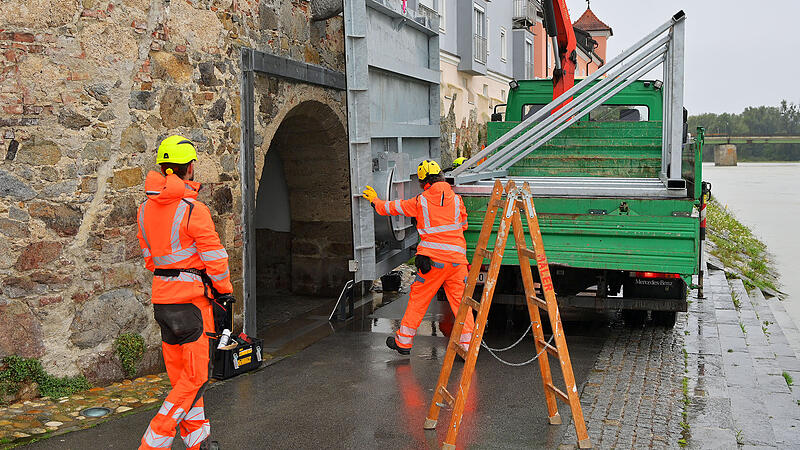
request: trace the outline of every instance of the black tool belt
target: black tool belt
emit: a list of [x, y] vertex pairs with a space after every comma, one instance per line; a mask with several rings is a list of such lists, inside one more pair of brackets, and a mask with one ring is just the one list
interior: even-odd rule
[[165, 269], [158, 268], [154, 270], [154, 275], [168, 277], [179, 277], [181, 273], [188, 273], [196, 275], [200, 277], [204, 285], [204, 295], [211, 301], [213, 308], [215, 335], [211, 337], [218, 337], [224, 329], [232, 329], [232, 317], [231, 304], [234, 298], [227, 294], [225, 301], [219, 301], [221, 295], [213, 285], [213, 282], [208, 274], [204, 270], [193, 268]]
[[208, 298], [213, 300], [219, 298], [220, 294], [213, 285], [213, 281], [204, 270], [193, 268], [166, 269], [156, 268], [154, 271], [154, 275], [158, 276], [173, 277], [178, 277], [182, 273], [188, 273], [196, 275], [200, 277], [205, 287], [205, 296]]

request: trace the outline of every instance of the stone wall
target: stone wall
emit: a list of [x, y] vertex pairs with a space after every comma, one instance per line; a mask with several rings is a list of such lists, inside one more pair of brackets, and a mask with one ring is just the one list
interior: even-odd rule
[[440, 101], [440, 110], [442, 114], [440, 118], [440, 124], [441, 136], [440, 140], [441, 154], [441, 163], [444, 168], [451, 166], [453, 160], [459, 157], [471, 157], [476, 150], [480, 150], [482, 145], [486, 145], [487, 139], [487, 129], [486, 120], [484, 116], [483, 121], [479, 121], [477, 108], [469, 109], [469, 116], [458, 122], [455, 112], [455, 104], [459, 93], [454, 92], [451, 99], [446, 103], [446, 99]]
[[[49, 372], [65, 375], [82, 373], [96, 380], [114, 379], [116, 362], [110, 355], [112, 341], [120, 332], [141, 332], [151, 349], [144, 370], [157, 370], [159, 337], [149, 301], [150, 272], [145, 271], [136, 235], [135, 211], [144, 198], [142, 183], [147, 171], [154, 169], [155, 146], [167, 135], [178, 132], [192, 139], [198, 146], [197, 180], [205, 185], [199, 197], [210, 206], [218, 231], [229, 253], [236, 296], [241, 297], [242, 274], [240, 147], [240, 48], [245, 46], [342, 71], [344, 63], [341, 17], [312, 23], [310, 3], [300, 0], [5, 0], [0, 3], [0, 238], [0, 334], [0, 357], [11, 354], [41, 358]], [[274, 92], [274, 105], [290, 104], [306, 93], [300, 88]], [[262, 143], [271, 124], [259, 124]]]

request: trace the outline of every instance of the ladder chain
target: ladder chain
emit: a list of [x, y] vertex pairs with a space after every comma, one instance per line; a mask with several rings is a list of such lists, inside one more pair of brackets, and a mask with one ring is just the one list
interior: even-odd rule
[[[508, 366], [515, 367], [519, 367], [527, 365], [533, 362], [539, 358], [542, 354], [546, 352], [547, 347], [545, 345], [534, 357], [529, 360], [524, 362], [518, 363], [509, 362], [504, 360], [498, 356], [483, 342], [480, 344], [496, 359], [503, 364]], [[552, 333], [547, 343], [547, 346], [551, 344], [555, 335]]]
[[482, 340], [482, 346], [487, 349], [492, 351], [499, 352], [503, 352], [512, 349], [522, 341], [532, 329], [532, 321], [528, 328], [518, 340], [513, 344], [509, 346], [502, 349], [497, 349], [486, 346], [485, 340]]

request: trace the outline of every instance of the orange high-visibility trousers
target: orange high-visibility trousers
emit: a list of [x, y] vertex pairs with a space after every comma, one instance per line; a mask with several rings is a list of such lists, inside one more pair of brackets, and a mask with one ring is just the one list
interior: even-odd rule
[[206, 297], [200, 297], [191, 303], [154, 305], [154, 315], [162, 330], [162, 349], [167, 372], [172, 388], [141, 440], [140, 449], [153, 449], [170, 448], [174, 437], [176, 424], [180, 427], [180, 435], [187, 449], [199, 449], [201, 443], [210, 436], [210, 425], [205, 416], [203, 394], [209, 377], [210, 361], [210, 347], [208, 333], [214, 333], [212, 305]]
[[[410, 349], [413, 345], [413, 339], [432, 299], [436, 294], [439, 288], [443, 286], [453, 314], [457, 315], [466, 284], [468, 269], [467, 264], [462, 264], [432, 261], [432, 269], [425, 274], [418, 272], [415, 280], [411, 287], [409, 302], [401, 322], [401, 326], [396, 335], [395, 340], [399, 347]], [[465, 350], [469, 347], [474, 327], [474, 319], [471, 311], [467, 316], [459, 338], [459, 343]]]

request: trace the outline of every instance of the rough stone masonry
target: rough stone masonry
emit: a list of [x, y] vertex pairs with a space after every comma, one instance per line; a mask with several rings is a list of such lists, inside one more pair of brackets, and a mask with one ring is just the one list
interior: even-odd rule
[[[210, 206], [224, 245], [228, 250], [236, 294], [240, 297], [242, 282], [240, 131], [240, 49], [247, 47], [340, 71], [344, 70], [342, 19], [338, 16], [314, 22], [311, 2], [300, 0], [7, 0], [0, 1], [0, 255], [0, 357], [12, 354], [41, 358], [49, 372], [61, 375], [83, 374], [98, 382], [120, 376], [110, 349], [114, 338], [125, 331], [143, 334], [150, 349], [142, 371], [153, 370], [158, 363], [159, 336], [148, 297], [151, 274], [145, 270], [136, 236], [135, 209], [144, 199], [142, 184], [147, 171], [155, 168], [154, 150], [160, 140], [172, 133], [184, 134], [199, 146], [197, 180], [205, 185], [199, 197]], [[343, 92], [286, 80], [261, 80], [269, 89], [258, 93], [256, 129], [257, 183], [264, 158], [281, 119], [304, 102], [326, 104], [343, 124], [346, 117]]]

